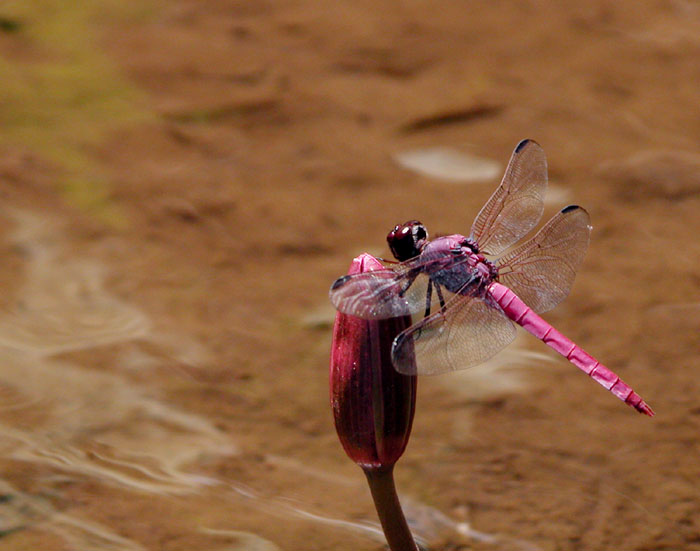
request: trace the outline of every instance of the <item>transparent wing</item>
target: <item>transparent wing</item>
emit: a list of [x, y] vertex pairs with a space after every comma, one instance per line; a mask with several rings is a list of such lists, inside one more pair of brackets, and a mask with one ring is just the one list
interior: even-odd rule
[[542, 216], [544, 196], [547, 184], [547, 166], [544, 150], [533, 140], [522, 140], [514, 150], [501, 183], [497, 189], [478, 214], [471, 229], [471, 237], [478, 245], [481, 252], [491, 255], [498, 255], [525, 235], [536, 225]]
[[545, 312], [553, 308], [569, 295], [576, 273], [585, 255], [589, 242], [591, 228], [589, 215], [583, 208], [573, 205], [565, 208], [557, 214], [531, 239], [496, 262], [499, 272], [499, 281], [510, 288], [527, 304], [536, 312]]
[[[405, 315], [424, 314], [429, 303], [433, 311], [440, 306], [441, 299], [426, 273], [434, 271], [434, 263], [440, 264], [445, 261], [446, 253], [437, 252], [430, 254], [423, 254], [407, 261], [396, 264], [389, 268], [340, 277], [333, 283], [329, 292], [330, 299], [336, 309], [343, 313], [352, 315], [365, 319], [383, 319]], [[465, 260], [455, 262], [451, 259], [452, 266], [456, 266]], [[443, 302], [450, 298], [443, 294]]]
[[467, 368], [482, 363], [513, 341], [516, 334], [515, 327], [493, 300], [459, 295], [453, 295], [449, 301], [445, 310], [434, 313], [408, 328], [395, 338], [392, 350], [392, 360], [396, 369], [402, 373], [412, 375], [430, 375]]
[[344, 276], [336, 280], [331, 287], [329, 294], [331, 301], [338, 311], [365, 319], [383, 319], [414, 314], [425, 309], [428, 281], [428, 277], [416, 270], [397, 271], [389, 269], [385, 269]]

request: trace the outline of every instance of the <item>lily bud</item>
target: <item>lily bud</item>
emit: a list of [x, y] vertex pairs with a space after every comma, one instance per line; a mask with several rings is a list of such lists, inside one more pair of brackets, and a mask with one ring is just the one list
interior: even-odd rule
[[[416, 377], [403, 375], [394, 370], [391, 359], [392, 342], [397, 335], [411, 324], [410, 316], [379, 320], [366, 320], [338, 312], [335, 319], [330, 364], [330, 397], [337, 432], [343, 448], [349, 457], [364, 469], [372, 469], [393, 466], [403, 453], [409, 438], [415, 410], [416, 386]], [[348, 273], [350, 275], [383, 268], [382, 264], [369, 254], [364, 253], [353, 260]]]

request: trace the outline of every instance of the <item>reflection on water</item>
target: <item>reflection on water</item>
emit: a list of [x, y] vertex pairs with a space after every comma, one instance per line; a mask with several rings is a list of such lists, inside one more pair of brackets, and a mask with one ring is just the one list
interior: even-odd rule
[[219, 530], [203, 528], [200, 531], [209, 535], [223, 537], [231, 542], [224, 548], [220, 551], [279, 551], [280, 548], [271, 542], [252, 533], [235, 530]]
[[63, 514], [59, 512], [49, 504], [47, 500], [28, 495], [17, 490], [5, 481], [0, 479], [0, 494], [2, 498], [0, 505], [1, 530], [3, 535], [34, 526], [60, 536], [72, 549], [81, 550], [88, 550], [98, 549], [108, 551], [144, 551], [143, 547], [137, 543], [119, 536], [106, 527], [94, 522], [74, 516]]
[[[146, 547], [80, 512], [70, 511], [70, 498], [61, 496], [61, 483], [84, 481], [143, 497], [173, 500], [183, 496], [203, 496], [211, 503], [220, 503], [222, 511], [257, 511], [258, 517], [300, 522], [384, 544], [385, 540], [377, 521], [353, 520], [327, 500], [364, 503], [367, 491], [362, 478], [348, 479], [287, 457], [264, 455], [262, 467], [273, 466], [293, 485], [277, 494], [248, 485], [225, 474], [213, 476], [194, 473], [203, 458], [217, 457], [257, 468], [242, 458], [242, 449], [207, 419], [155, 398], [153, 390], [141, 386], [128, 377], [133, 370], [147, 368], [162, 361], [134, 344], [148, 342], [151, 349], [166, 348], [165, 354], [194, 365], [206, 351], [190, 339], [155, 334], [147, 315], [106, 291], [98, 264], [69, 257], [59, 228], [45, 219], [26, 212], [11, 214], [17, 229], [10, 238], [26, 259], [25, 279], [11, 311], [0, 314], [0, 444], [4, 460], [42, 468], [37, 490], [18, 489], [12, 478], [0, 479], [0, 529], [5, 536], [29, 528], [54, 535], [74, 550], [142, 551]], [[431, 508], [406, 497], [406, 511], [417, 536], [425, 543], [450, 537], [461, 537], [516, 549], [533, 549], [529, 544], [477, 532]], [[276, 551], [279, 547], [234, 521], [213, 526], [201, 524], [194, 530], [215, 541], [221, 541], [221, 549]], [[118, 366], [98, 366], [91, 370], [71, 360], [68, 353], [107, 346], [119, 347]], [[312, 504], [295, 493], [302, 485], [319, 497]]]
[[[401, 501], [405, 514], [415, 538], [422, 547], [428, 548], [431, 543], [443, 541], [462, 541], [466, 544], [472, 540], [492, 545], [496, 548], [529, 551], [539, 551], [539, 547], [529, 542], [508, 536], [489, 534], [472, 529], [468, 523], [456, 521], [438, 510], [408, 496], [401, 496]], [[278, 517], [293, 517], [329, 527], [335, 530], [366, 537], [380, 544], [387, 544], [379, 522], [368, 520], [360, 520], [354, 521], [329, 515], [325, 512], [330, 508], [325, 504], [312, 506], [299, 500], [283, 497], [266, 496], [252, 488], [239, 484], [231, 484], [230, 488], [238, 498], [266, 514]], [[326, 493], [332, 496], [334, 500], [343, 499], [367, 499], [364, 477], [359, 476], [355, 479], [350, 479], [327, 472], [309, 467], [294, 460], [269, 455], [265, 457], [266, 463], [281, 466], [297, 477], [301, 475], [305, 484], [323, 483]], [[332, 484], [332, 491], [328, 490]]]
[[399, 152], [394, 157], [395, 162], [404, 168], [436, 179], [468, 183], [496, 180], [502, 171], [502, 167], [498, 162], [458, 151], [447, 147], [433, 147], [429, 148], [422, 148]]
[[[216, 429], [204, 418], [182, 411], [148, 396], [128, 381], [113, 373], [90, 371], [57, 358], [56, 354], [150, 338], [150, 323], [143, 313], [111, 296], [103, 287], [99, 267], [93, 263], [66, 259], [60, 232], [45, 219], [28, 213], [13, 213], [18, 230], [11, 236], [13, 244], [27, 256], [26, 277], [15, 311], [0, 315], [0, 429], [5, 457], [48, 467], [60, 473], [93, 478], [103, 483], [152, 494], [183, 494], [212, 483], [209, 479], [181, 470], [201, 453], [236, 454], [231, 439]], [[4, 526], [5, 530], [41, 523], [44, 529], [57, 533], [75, 549], [105, 549], [134, 550], [143, 548], [89, 521], [57, 512], [43, 500], [16, 491], [7, 482], [3, 482], [7, 497], [3, 505], [13, 511], [13, 526]]]

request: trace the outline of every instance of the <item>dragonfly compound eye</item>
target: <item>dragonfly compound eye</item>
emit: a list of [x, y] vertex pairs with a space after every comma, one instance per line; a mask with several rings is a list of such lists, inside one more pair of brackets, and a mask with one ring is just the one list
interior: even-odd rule
[[426, 228], [418, 221], [413, 220], [397, 226], [387, 235], [387, 241], [392, 252], [395, 258], [400, 261], [405, 261], [418, 255], [427, 242], [428, 236]]

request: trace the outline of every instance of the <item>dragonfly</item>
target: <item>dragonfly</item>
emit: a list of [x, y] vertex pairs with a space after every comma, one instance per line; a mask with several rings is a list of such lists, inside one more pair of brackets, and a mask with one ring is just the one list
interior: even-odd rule
[[394, 338], [391, 354], [392, 362], [398, 372], [408, 375], [431, 375], [467, 368], [484, 362], [512, 342], [516, 335], [516, 324], [545, 343], [617, 397], [641, 413], [651, 416], [655, 413], [636, 392], [611, 370], [538, 315], [552, 309], [568, 296], [578, 269], [588, 248], [592, 226], [588, 212], [578, 205], [569, 205], [561, 210], [527, 241], [517, 245], [538, 223], [542, 216], [547, 182], [547, 162], [543, 149], [535, 141], [527, 139], [520, 142], [515, 148], [500, 184], [475, 218], [469, 237], [459, 234], [447, 235], [430, 240], [426, 227], [416, 220], [396, 225], [386, 237], [396, 261], [386, 261], [383, 269], [340, 277], [331, 286], [329, 298], [338, 311], [371, 321], [409, 315], [418, 320]]

